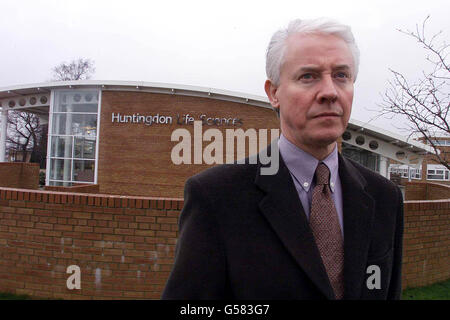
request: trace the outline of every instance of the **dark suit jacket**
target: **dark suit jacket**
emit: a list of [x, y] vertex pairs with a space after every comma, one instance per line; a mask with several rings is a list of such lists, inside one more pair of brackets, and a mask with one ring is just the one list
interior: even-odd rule
[[[174, 266], [162, 295], [164, 299], [335, 299], [335, 297], [289, 171], [280, 156], [279, 172], [274, 175], [260, 175], [261, 164], [235, 164], [212, 167], [189, 179], [185, 186], [185, 203], [179, 221], [179, 235]], [[388, 180], [351, 160], [346, 159], [339, 154], [339, 171], [343, 194], [344, 232], [344, 257], [345, 299], [399, 299], [401, 294], [401, 266], [403, 223], [403, 202], [400, 189]], [[374, 272], [366, 273], [369, 265], [379, 266], [381, 274], [381, 288], [369, 290], [365, 282]]]

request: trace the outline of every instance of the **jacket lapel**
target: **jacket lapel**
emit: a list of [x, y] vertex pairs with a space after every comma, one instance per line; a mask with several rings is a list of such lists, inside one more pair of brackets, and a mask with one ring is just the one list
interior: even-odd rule
[[329, 299], [335, 299], [334, 293], [330, 284], [311, 230], [300, 200], [289, 172], [280, 155], [279, 157], [279, 169], [277, 173], [273, 175], [261, 175], [261, 164], [259, 163], [255, 182], [266, 194], [259, 204], [260, 209], [284, 245], [298, 264], [323, 294]]
[[339, 175], [341, 180], [343, 201], [344, 241], [344, 267], [345, 299], [356, 299], [360, 298], [362, 287], [365, 283], [366, 270], [365, 269], [370, 241], [370, 232], [374, 214], [374, 200], [364, 189], [367, 183], [356, 167], [348, 160], [343, 157], [339, 153]]

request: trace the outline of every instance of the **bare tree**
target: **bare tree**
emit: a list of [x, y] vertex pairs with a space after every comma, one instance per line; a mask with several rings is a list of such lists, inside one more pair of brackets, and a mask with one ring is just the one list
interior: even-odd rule
[[26, 156], [28, 152], [35, 153], [38, 151], [41, 138], [44, 133], [43, 127], [40, 124], [39, 117], [32, 113], [13, 111], [8, 112], [8, 131], [7, 142], [9, 146], [9, 152], [14, 151], [23, 153], [23, 161], [26, 161]]
[[[23, 161], [26, 161], [26, 154], [31, 151], [31, 161], [40, 163], [41, 167], [45, 167], [45, 161], [47, 145], [46, 140], [48, 129], [47, 125], [41, 125], [39, 121], [39, 117], [32, 113], [10, 111], [8, 115], [8, 127], [7, 146], [8, 152], [19, 152], [23, 154]], [[89, 59], [80, 58], [67, 63], [63, 62], [52, 69], [54, 81], [83, 80], [91, 78], [95, 71], [94, 62]]]
[[[450, 81], [450, 68], [448, 58], [450, 46], [443, 41], [438, 44], [436, 42], [442, 31], [430, 37], [426, 36], [425, 29], [429, 15], [423, 22], [421, 28], [417, 25], [415, 31], [397, 30], [416, 40], [426, 52], [426, 59], [431, 65], [430, 71], [423, 71], [419, 79], [411, 82], [400, 72], [390, 69], [394, 79], [389, 81], [389, 86], [383, 96], [382, 110], [379, 115], [389, 115], [391, 118], [396, 115], [403, 115], [409, 120], [405, 128], [400, 128], [407, 131], [409, 137], [418, 138], [429, 145], [437, 152], [439, 145], [435, 139], [439, 137], [450, 137], [449, 117], [450, 99], [449, 85]], [[438, 162], [450, 170], [448, 152], [441, 150], [440, 155], [435, 156]]]
[[53, 80], [58, 81], [79, 80], [83, 80], [90, 79], [93, 74], [94, 74], [95, 70], [94, 62], [89, 59], [79, 58], [68, 63], [64, 62], [60, 64], [52, 69], [53, 73]]
[[30, 159], [30, 162], [34, 163], [38, 163], [40, 164], [40, 168], [46, 168], [47, 145], [48, 135], [48, 124], [40, 124], [37, 136], [38, 140], [34, 142], [33, 149]]

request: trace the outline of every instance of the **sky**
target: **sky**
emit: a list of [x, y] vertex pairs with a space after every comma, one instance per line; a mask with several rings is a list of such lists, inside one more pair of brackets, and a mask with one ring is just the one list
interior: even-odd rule
[[255, 95], [264, 96], [265, 66], [265, 53], [268, 42], [275, 31], [287, 25], [290, 20], [298, 18], [305, 19], [329, 17], [351, 26], [361, 53], [360, 70], [355, 86], [355, 93], [351, 118], [407, 136], [405, 131], [401, 130], [403, 119], [376, 118], [382, 102], [382, 95], [388, 86], [388, 80], [392, 78], [389, 68], [403, 73], [411, 81], [418, 80], [423, 70], [427, 70], [426, 53], [416, 41], [397, 30], [414, 30], [429, 15], [426, 32], [430, 36], [442, 30], [442, 35], [436, 40], [449, 42], [450, 32], [450, 0], [407, 0], [350, 1], [252, 0], [203, 1], [191, 0], [180, 1], [128, 0], [124, 1], [82, 0], [0, 0], [2, 16], [0, 20], [0, 87], [46, 82], [52, 78], [51, 69], [58, 64], [82, 57], [94, 60], [96, 71], [92, 79], [157, 82], [207, 87]]

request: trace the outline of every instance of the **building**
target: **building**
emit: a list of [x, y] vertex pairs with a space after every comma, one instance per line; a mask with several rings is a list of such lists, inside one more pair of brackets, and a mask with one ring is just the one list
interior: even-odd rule
[[[208, 88], [140, 82], [110, 81], [88, 81], [53, 82], [0, 88], [0, 101], [2, 109], [2, 123], [10, 110], [31, 112], [37, 114], [43, 122], [49, 123], [46, 180], [46, 185], [50, 187], [68, 187], [82, 185], [98, 185], [98, 192], [108, 194], [166, 197], [182, 197], [184, 184], [187, 178], [212, 165], [194, 157], [192, 151], [190, 162], [177, 164], [173, 161], [172, 152], [180, 141], [171, 137], [176, 129], [186, 129], [192, 136], [190, 150], [201, 147], [203, 151], [211, 142], [203, 134], [208, 129], [216, 129], [225, 138], [229, 129], [241, 130], [249, 134], [247, 139], [255, 139], [248, 131], [255, 131], [260, 149], [270, 143], [275, 129], [279, 129], [279, 122], [267, 99], [263, 97]], [[389, 158], [407, 166], [420, 164], [425, 155], [434, 151], [428, 146], [417, 141], [407, 141], [404, 137], [370, 125], [351, 119], [347, 130], [342, 137], [342, 153], [389, 178]], [[230, 156], [237, 161], [239, 157], [237, 144], [228, 150], [225, 142], [221, 157], [224, 162]], [[4, 161], [6, 126], [2, 124], [0, 141], [0, 161]], [[194, 121], [202, 121], [201, 131], [195, 130]], [[253, 154], [247, 142], [245, 155]], [[260, 130], [267, 130], [267, 136], [262, 136]]]
[[[424, 158], [421, 165], [411, 166], [391, 161], [389, 168], [390, 174], [396, 174], [401, 177], [401, 183], [404, 184], [408, 181], [419, 182], [419, 181], [423, 182], [427, 181], [441, 183], [450, 185], [450, 171], [443, 165], [439, 162], [436, 155], [432, 153], [428, 153]], [[450, 163], [450, 137], [439, 137], [433, 139], [433, 144], [436, 146], [440, 153], [441, 158]], [[430, 146], [430, 142], [425, 143]], [[424, 141], [422, 137], [421, 141]]]

